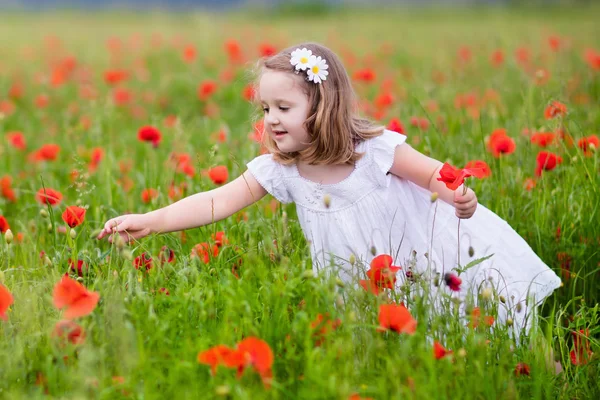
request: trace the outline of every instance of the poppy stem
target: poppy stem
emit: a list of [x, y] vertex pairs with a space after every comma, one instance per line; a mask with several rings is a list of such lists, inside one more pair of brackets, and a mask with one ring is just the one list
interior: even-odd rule
[[461, 267], [460, 260], [460, 253], [461, 249], [460, 246], [460, 228], [461, 220], [459, 217], [457, 228], [457, 245], [458, 247], [457, 252], [458, 258], [457, 256], [457, 260], [459, 271]]

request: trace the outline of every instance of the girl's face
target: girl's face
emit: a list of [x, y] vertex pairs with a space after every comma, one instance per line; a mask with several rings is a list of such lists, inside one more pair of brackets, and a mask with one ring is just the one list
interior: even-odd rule
[[297, 152], [306, 149], [309, 145], [310, 138], [304, 127], [304, 123], [308, 117], [309, 107], [308, 99], [301, 86], [302, 76], [287, 72], [267, 70], [262, 74], [259, 85], [259, 94], [264, 112], [264, 121], [265, 133], [271, 136], [280, 151], [287, 153]]

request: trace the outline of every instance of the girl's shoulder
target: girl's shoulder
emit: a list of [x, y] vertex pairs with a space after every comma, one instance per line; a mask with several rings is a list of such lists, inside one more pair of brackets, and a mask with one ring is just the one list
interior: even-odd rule
[[[385, 177], [391, 168], [394, 162], [395, 152], [396, 147], [405, 143], [407, 137], [400, 133], [385, 129], [381, 135], [364, 140], [356, 148], [356, 152], [363, 153], [363, 157], [358, 161], [363, 165], [367, 165], [371, 166], [375, 176], [381, 177]], [[381, 182], [388, 186], [387, 180]]]
[[256, 157], [246, 164], [249, 171], [263, 188], [282, 203], [290, 203], [292, 200], [290, 195], [286, 188], [285, 180], [292, 172], [289, 166], [284, 165], [278, 162], [274, 159], [272, 154], [264, 154]]

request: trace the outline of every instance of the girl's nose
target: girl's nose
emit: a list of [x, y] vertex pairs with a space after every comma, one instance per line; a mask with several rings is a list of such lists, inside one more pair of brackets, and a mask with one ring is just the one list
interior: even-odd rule
[[279, 120], [278, 119], [274, 114], [270, 113], [265, 118], [265, 122], [270, 125], [275, 125], [279, 124]]

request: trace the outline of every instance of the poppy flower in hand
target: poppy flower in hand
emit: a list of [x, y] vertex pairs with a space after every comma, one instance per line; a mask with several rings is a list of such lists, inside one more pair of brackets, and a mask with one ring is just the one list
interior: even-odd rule
[[483, 168], [471, 168], [459, 169], [454, 167], [447, 163], [445, 163], [439, 172], [440, 176], [436, 179], [445, 183], [447, 188], [451, 190], [456, 190], [462, 183], [463, 185], [465, 179], [469, 177], [474, 176], [478, 178], [483, 178], [487, 175]]

